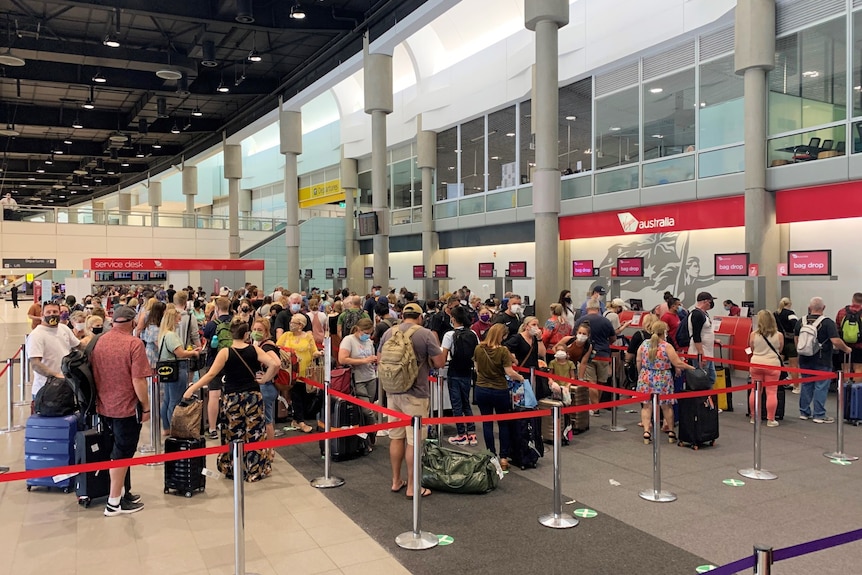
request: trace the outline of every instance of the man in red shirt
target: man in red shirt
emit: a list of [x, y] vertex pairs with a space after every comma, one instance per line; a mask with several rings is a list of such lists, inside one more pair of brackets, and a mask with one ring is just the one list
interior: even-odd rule
[[[126, 459], [134, 456], [140, 435], [141, 423], [150, 419], [150, 413], [145, 406], [149, 406], [147, 379], [152, 373], [142, 340], [133, 336], [135, 311], [125, 305], [115, 309], [111, 329], [100, 337], [91, 353], [90, 359], [97, 392], [96, 409], [106, 429], [113, 433], [114, 443], [111, 460]], [[137, 512], [143, 508], [140, 497], [131, 493], [129, 467], [110, 469], [110, 493], [104, 514], [109, 517]]]
[[[859, 315], [862, 310], [862, 293], [856, 291], [853, 295], [851, 304], [840, 309], [836, 315], [835, 322], [838, 328], [839, 335], [843, 338], [842, 329], [842, 324], [847, 314], [848, 310], [853, 313]], [[843, 371], [847, 372], [862, 373], [862, 342], [849, 342], [845, 341], [851, 349], [850, 360], [850, 364], [843, 363]]]
[[681, 303], [678, 298], [671, 297], [667, 299], [668, 310], [659, 318], [668, 325], [668, 329], [667, 340], [676, 348], [678, 347], [676, 343], [676, 335], [681, 322], [678, 314], [678, 310]]

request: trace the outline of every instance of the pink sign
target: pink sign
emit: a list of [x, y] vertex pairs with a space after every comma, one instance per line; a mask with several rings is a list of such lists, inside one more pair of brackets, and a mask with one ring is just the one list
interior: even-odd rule
[[413, 279], [420, 279], [425, 278], [425, 265], [413, 265]]
[[748, 269], [748, 273], [749, 277], [757, 277], [759, 274], [759, 265], [757, 264], [749, 264]]
[[620, 277], [642, 277], [644, 273], [644, 262], [643, 258], [638, 257], [636, 258], [617, 258], [617, 275]]
[[788, 275], [806, 275], [831, 276], [831, 250], [807, 250], [805, 251], [792, 251], [788, 252]]
[[494, 263], [479, 263], [478, 274], [478, 278], [490, 278], [494, 277]]
[[572, 277], [593, 277], [593, 260], [573, 260], [572, 265]]
[[788, 274], [788, 267], [786, 262], [782, 262], [782, 263], [777, 264], [777, 275], [780, 276], [787, 276]]
[[525, 261], [520, 261], [516, 262], [509, 262], [509, 277], [527, 277], [527, 265]]
[[749, 253], [735, 253], [733, 254], [715, 254], [715, 276], [746, 276], [748, 272]]
[[434, 277], [439, 278], [444, 278], [448, 277], [448, 264], [436, 264], [434, 270]]

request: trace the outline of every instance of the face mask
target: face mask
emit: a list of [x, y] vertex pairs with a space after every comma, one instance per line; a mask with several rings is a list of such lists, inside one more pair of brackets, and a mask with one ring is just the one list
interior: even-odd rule
[[90, 330], [95, 334], [99, 334], [103, 332], [103, 326], [94, 327]]
[[85, 324], [83, 323], [75, 323], [74, 325], [74, 329], [78, 331], [83, 331], [85, 328]]
[[536, 336], [540, 335], [542, 330], [536, 327], [532, 327], [534, 328], [530, 328], [530, 331], [531, 335]]
[[379, 296], [381, 295], [381, 291], [379, 290], [375, 290], [374, 294], [375, 296]]
[[51, 327], [55, 327], [59, 325], [60, 321], [60, 317], [58, 316], [46, 316], [45, 319], [46, 324]]
[[709, 309], [713, 309], [715, 304], [714, 305], [714, 301], [710, 300], [709, 305]]
[[555, 353], [555, 358], [560, 361], [563, 361], [567, 359], [567, 353], [563, 351], [559, 351]]
[[258, 332], [251, 332], [251, 339], [256, 342], [258, 342], [263, 341], [264, 337], [265, 334]]
[[364, 333], [363, 333], [359, 335], [359, 338], [361, 342], [366, 342], [370, 340], [370, 334]]
[[290, 307], [290, 311], [294, 313], [298, 313], [300, 311], [301, 307], [301, 305], [299, 304], [292, 304]]
[[479, 316], [481, 321], [484, 322], [485, 322], [489, 321], [491, 316], [488, 314], [483, 314]]
[[568, 296], [564, 298], [564, 300], [566, 303], [570, 303], [572, 302], [572, 298], [569, 296]]
[[724, 308], [727, 312], [728, 311], [731, 309], [730, 306], [724, 306]]
[[68, 321], [70, 317], [70, 313], [68, 312], [61, 312], [60, 316], [60, 320], [63, 322], [67, 322]]
[[521, 311], [521, 306], [518, 304], [514, 304], [508, 307], [513, 314], [519, 314]]
[[577, 334], [576, 336], [576, 340], [581, 343], [585, 343], [589, 338], [589, 336], [585, 334]]
[[247, 313], [249, 312], [249, 308], [245, 306], [241, 308], [241, 309], [243, 313]]

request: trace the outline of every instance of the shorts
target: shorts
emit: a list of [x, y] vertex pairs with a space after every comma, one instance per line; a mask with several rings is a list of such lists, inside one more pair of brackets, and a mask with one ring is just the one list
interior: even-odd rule
[[[420, 398], [407, 394], [387, 394], [387, 400], [388, 408], [411, 416], [429, 417], [430, 410], [430, 398]], [[389, 429], [389, 439], [403, 439], [406, 437], [408, 445], [413, 445], [413, 426], [411, 426]], [[392, 422], [400, 421], [396, 416], [389, 416], [387, 421]], [[425, 439], [425, 431], [423, 428], [422, 433], [422, 438]]]
[[862, 349], [854, 347], [851, 347], [851, 362], [856, 366], [860, 366], [862, 369]]
[[274, 415], [276, 403], [279, 395], [275, 385], [271, 383], [268, 383], [260, 386], [264, 404], [264, 411], [265, 423], [268, 425], [274, 423]]
[[593, 383], [606, 384], [608, 380], [610, 372], [610, 361], [594, 360], [587, 362], [584, 374], [584, 380]]
[[224, 384], [223, 375], [220, 375], [213, 378], [209, 383], [207, 387], [209, 391], [222, 391]]
[[137, 422], [136, 416], [132, 416], [123, 418], [115, 418], [104, 416], [100, 416], [105, 428], [111, 432], [113, 436], [113, 448], [111, 454], [111, 460], [125, 459], [134, 457], [140, 436], [142, 425]]
[[795, 358], [799, 356], [798, 355], [793, 335], [784, 334], [784, 346], [782, 349], [782, 354], [785, 359]]

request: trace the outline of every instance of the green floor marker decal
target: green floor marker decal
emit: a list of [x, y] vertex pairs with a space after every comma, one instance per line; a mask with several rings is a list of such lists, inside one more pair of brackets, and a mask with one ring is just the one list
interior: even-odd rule
[[744, 486], [745, 482], [740, 480], [734, 479], [727, 479], [722, 481], [726, 485], [735, 487]]
[[438, 543], [438, 545], [443, 546], [449, 545], [453, 543], [454, 543], [454, 538], [450, 536], [446, 535], [437, 535]]
[[715, 569], [717, 569], [717, 566], [713, 565], [701, 565], [696, 568], [696, 573], [699, 574], [706, 573]]
[[838, 459], [831, 459], [831, 462], [838, 465], [847, 466], [851, 465], [851, 461], [844, 460]]
[[586, 508], [581, 508], [575, 510], [572, 512], [573, 516], [583, 518], [593, 518], [597, 516], [597, 512], [594, 510]]

